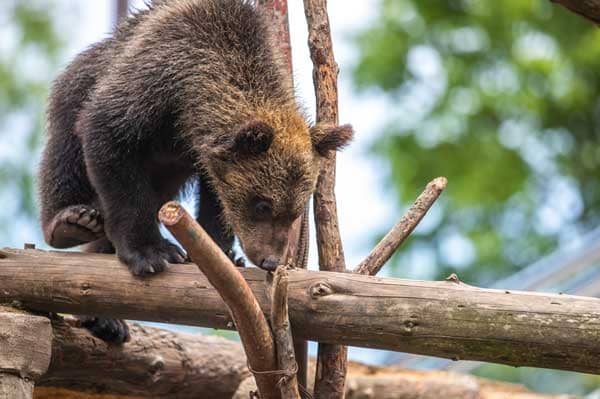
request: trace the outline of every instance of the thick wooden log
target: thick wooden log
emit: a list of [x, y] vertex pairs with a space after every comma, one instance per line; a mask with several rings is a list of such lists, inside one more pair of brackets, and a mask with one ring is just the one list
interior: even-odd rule
[[[249, 391], [257, 388], [246, 366], [246, 359], [241, 344], [218, 337], [178, 333], [145, 326], [131, 325], [131, 341], [120, 347], [111, 346], [89, 335], [87, 331], [73, 325], [74, 321], [54, 318], [52, 322], [54, 333], [51, 367], [36, 386], [34, 399], [135, 399], [148, 398], [183, 399], [201, 398], [220, 399], [247, 399]], [[349, 375], [346, 391], [347, 399], [512, 399], [549, 399], [558, 397], [533, 394], [521, 386], [487, 381], [470, 376], [444, 372], [425, 372], [367, 366], [357, 363], [349, 363]], [[311, 364], [311, 375], [314, 375], [314, 360]]]
[[34, 383], [47, 369], [50, 361], [52, 332], [49, 320], [44, 317], [22, 313], [0, 306], [0, 399], [32, 399]]
[[[456, 359], [485, 361], [518, 366], [542, 367], [600, 374], [600, 299], [574, 296], [481, 289], [452, 281], [426, 282], [366, 276], [353, 274], [291, 270], [289, 274], [289, 313], [293, 331], [302, 338], [322, 342], [384, 349]], [[223, 300], [194, 265], [172, 265], [165, 273], [146, 279], [134, 278], [114, 256], [94, 254], [47, 252], [32, 250], [4, 250], [0, 260], [0, 302], [20, 301], [24, 306], [38, 310], [197, 325], [218, 328], [234, 328]], [[270, 298], [264, 280], [264, 272], [253, 267], [241, 270], [265, 313], [270, 311]]]
[[[241, 344], [214, 336], [204, 336], [173, 332], [135, 324], [131, 325], [131, 341], [122, 346], [113, 346], [91, 336], [85, 329], [73, 327], [73, 321], [56, 318], [52, 322], [54, 333], [51, 365], [47, 373], [37, 385], [41, 387], [136, 397], [191, 399], [202, 398], [229, 399], [242, 381], [251, 376], [247, 368], [246, 356]], [[53, 389], [36, 390], [36, 398], [48, 398]]]

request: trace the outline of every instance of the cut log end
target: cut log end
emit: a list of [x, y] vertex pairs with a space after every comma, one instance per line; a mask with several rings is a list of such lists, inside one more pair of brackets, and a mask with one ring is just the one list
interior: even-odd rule
[[428, 185], [430, 187], [435, 190], [439, 192], [442, 192], [447, 186], [448, 181], [447, 178], [442, 176], [443, 177], [438, 177], [432, 180]]
[[180, 204], [174, 201], [170, 201], [162, 206], [159, 212], [159, 220], [166, 226], [171, 226], [176, 224], [180, 221], [183, 216], [182, 207]]

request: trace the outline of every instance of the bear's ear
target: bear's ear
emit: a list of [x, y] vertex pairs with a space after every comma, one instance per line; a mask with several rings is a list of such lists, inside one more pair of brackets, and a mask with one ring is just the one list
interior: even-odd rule
[[254, 120], [239, 127], [230, 145], [229, 151], [240, 157], [250, 157], [259, 155], [266, 152], [271, 146], [274, 136], [274, 129], [266, 123], [256, 120]]
[[354, 132], [352, 126], [348, 124], [340, 126], [333, 126], [321, 124], [317, 124], [310, 129], [311, 139], [315, 150], [322, 156], [326, 156], [329, 151], [336, 151], [341, 149], [348, 144], [352, 140]]

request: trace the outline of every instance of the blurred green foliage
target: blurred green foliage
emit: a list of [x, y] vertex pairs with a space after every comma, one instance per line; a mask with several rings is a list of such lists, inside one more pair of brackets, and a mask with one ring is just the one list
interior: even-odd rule
[[374, 154], [387, 162], [390, 188], [402, 206], [408, 205], [431, 178], [441, 175], [448, 176], [449, 185], [439, 202], [434, 228], [417, 231], [410, 243], [394, 260], [395, 273], [415, 277], [410, 268], [412, 251], [426, 252], [436, 266], [433, 275], [417, 277], [442, 277], [458, 270], [461, 279], [471, 283], [486, 284], [516, 271], [554, 249], [558, 243], [598, 225], [600, 212], [600, 30], [585, 20], [545, 0], [380, 0], [377, 19], [355, 37], [360, 57], [354, 69], [355, 84], [359, 91], [387, 97], [391, 105], [387, 127], [373, 147]]
[[[394, 274], [422, 278], [441, 278], [456, 270], [463, 281], [485, 285], [516, 271], [551, 251], [561, 242], [597, 226], [600, 216], [600, 29], [546, 0], [380, 0], [377, 20], [355, 37], [360, 56], [353, 72], [358, 91], [387, 97], [390, 104], [387, 126], [373, 145], [374, 154], [386, 162], [389, 187], [401, 206], [407, 206], [433, 176], [448, 176], [449, 185], [432, 214], [429, 228], [418, 230], [409, 243], [393, 260]], [[485, 365], [476, 371], [480, 376], [523, 383], [538, 391], [583, 394], [599, 387], [600, 381], [595, 377], [557, 371], [512, 368], [498, 365]], [[424, 259], [435, 265], [426, 276], [420, 269]], [[410, 256], [423, 252], [425, 257]]]
[[49, 83], [49, 74], [56, 68], [63, 43], [54, 25], [54, 18], [48, 11], [52, 9], [53, 4], [51, 0], [25, 2], [27, 1], [8, 0], [0, 2], [0, 34], [2, 41], [0, 48], [0, 197], [3, 198], [5, 207], [0, 215], [0, 236], [6, 237], [4, 244], [9, 245], [14, 234], [14, 229], [19, 223], [14, 222], [21, 218], [34, 221], [37, 211], [35, 200], [34, 174], [35, 160], [39, 152], [43, 126], [43, 111]]

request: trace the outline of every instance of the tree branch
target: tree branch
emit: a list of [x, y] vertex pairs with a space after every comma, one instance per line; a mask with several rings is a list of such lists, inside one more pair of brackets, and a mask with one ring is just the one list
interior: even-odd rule
[[392, 229], [386, 235], [363, 261], [354, 269], [354, 273], [369, 275], [376, 275], [387, 261], [388, 261], [398, 248], [411, 233], [428, 211], [447, 185], [447, 179], [444, 177], [438, 177], [430, 182], [422, 193]]
[[[293, 332], [301, 338], [322, 342], [392, 350], [455, 359], [484, 361], [512, 365], [550, 368], [600, 374], [600, 299], [574, 296], [482, 289], [451, 281], [427, 282], [365, 276], [353, 274], [289, 270], [289, 314]], [[215, 328], [233, 328], [233, 322], [223, 301], [204, 275], [193, 265], [170, 265], [168, 270], [152, 278], [137, 279], [113, 256], [97, 254], [69, 253], [4, 249], [5, 258], [0, 259], [0, 303], [19, 301], [28, 309], [75, 314], [93, 314], [104, 317], [196, 325]], [[240, 269], [264, 312], [269, 313], [270, 296], [265, 285], [265, 273], [255, 268]]]
[[[304, 0], [304, 8], [309, 31], [308, 43], [313, 64], [313, 79], [316, 97], [316, 118], [318, 123], [338, 124], [338, 101], [337, 78], [339, 70], [334, 58], [326, 0]], [[320, 173], [314, 195], [314, 207], [320, 270], [341, 272], [345, 270], [345, 261], [338, 223], [335, 194], [335, 180], [336, 158], [333, 150], [322, 162]], [[319, 344], [315, 395], [319, 399], [344, 398], [347, 356], [347, 348], [339, 345]]]
[[160, 220], [181, 244], [198, 267], [207, 277], [211, 284], [218, 292], [229, 308], [248, 358], [249, 365], [255, 373], [255, 377], [262, 399], [279, 398], [279, 390], [276, 386], [276, 377], [271, 372], [277, 369], [277, 364], [273, 339], [268, 323], [252, 291], [235, 266], [196, 221], [177, 202], [169, 202], [162, 207], [159, 213]]
[[600, 24], [600, 0], [551, 0], [552, 2], [557, 3], [565, 7], [575, 13], [588, 19], [596, 24]]
[[296, 376], [297, 366], [294, 351], [291, 327], [289, 322], [287, 293], [288, 289], [288, 280], [286, 266], [279, 266], [273, 278], [272, 287], [273, 287], [271, 313], [271, 323], [275, 340], [279, 369], [284, 372], [278, 383], [280, 387], [282, 398], [288, 399], [300, 399], [300, 395], [298, 389], [298, 381]]

